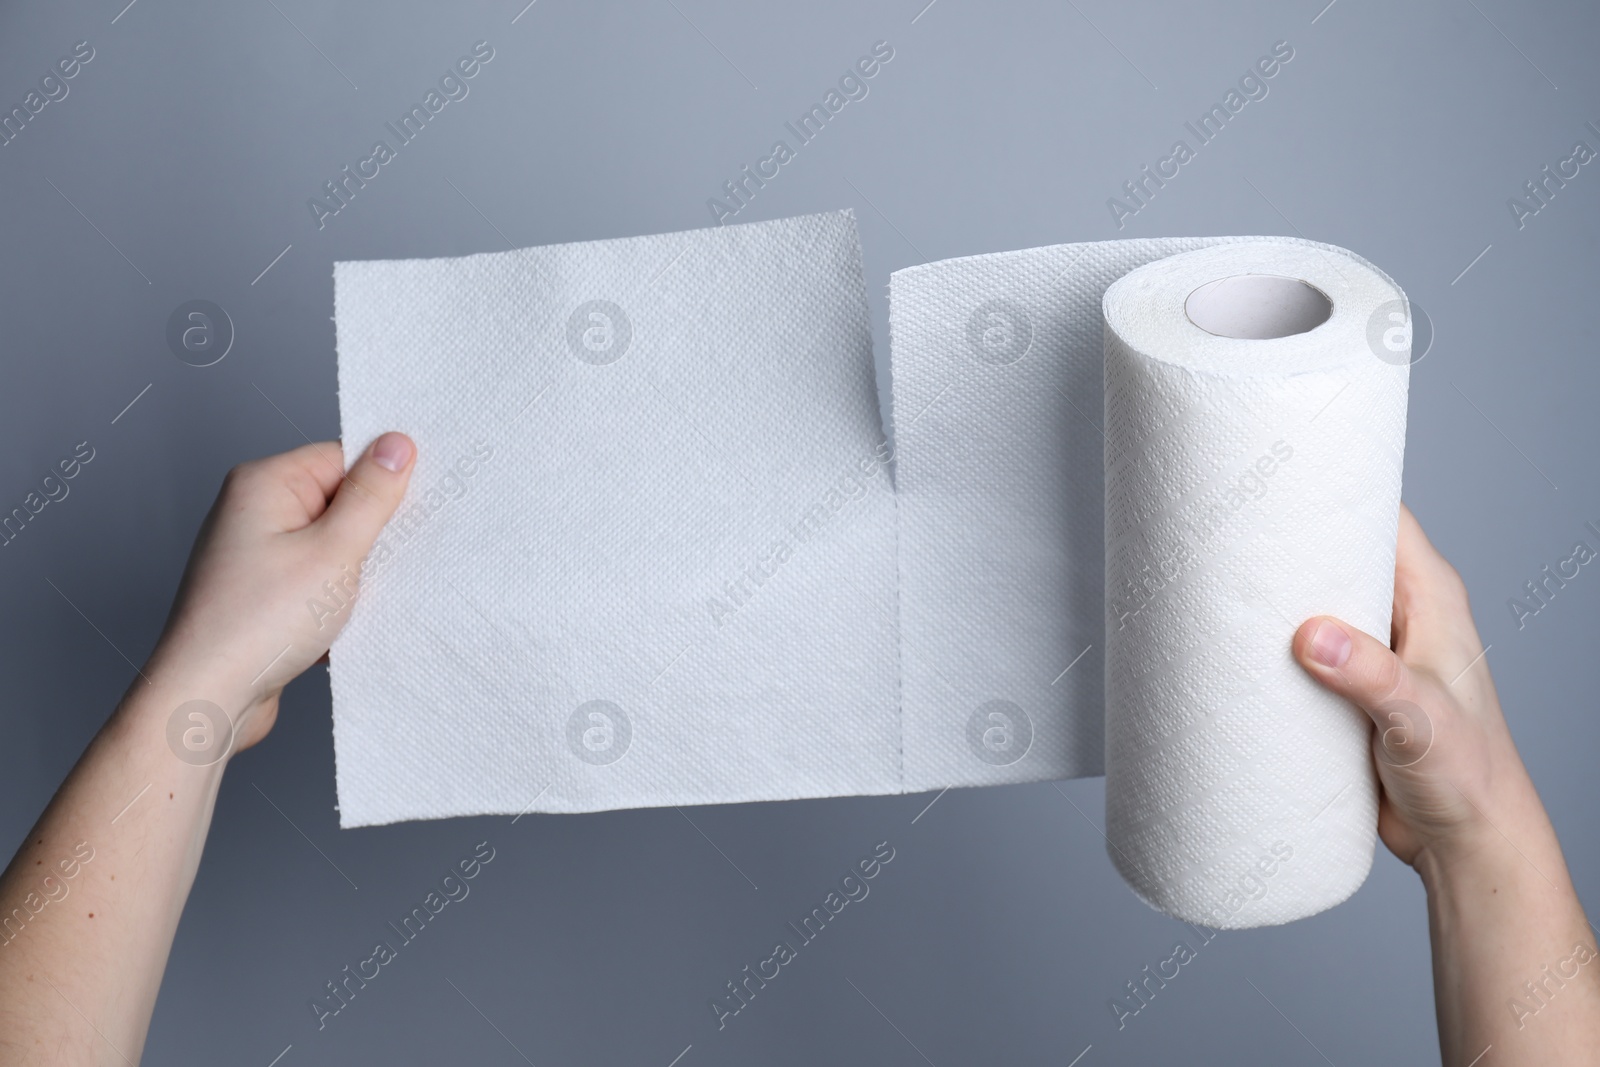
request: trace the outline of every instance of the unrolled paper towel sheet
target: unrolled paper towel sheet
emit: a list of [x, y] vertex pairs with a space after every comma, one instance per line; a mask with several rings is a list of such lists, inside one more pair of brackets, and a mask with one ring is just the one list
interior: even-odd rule
[[[341, 413], [350, 457], [385, 428], [405, 428], [421, 446], [410, 495], [366, 563], [362, 596], [331, 657], [342, 825], [418, 818], [905, 792], [1107, 773], [1111, 858], [1143, 899], [1181, 917], [1225, 927], [1280, 922], [1333, 905], [1361, 883], [1371, 859], [1376, 803], [1363, 716], [1313, 687], [1288, 656], [1290, 634], [1308, 614], [1331, 612], [1381, 636], [1387, 629], [1406, 393], [1405, 357], [1375, 357], [1367, 324], [1402, 293], [1380, 271], [1344, 250], [1280, 237], [1148, 240], [1058, 246], [933, 263], [891, 277], [892, 450], [879, 427], [855, 220], [841, 213], [698, 231], [438, 260], [337, 264], [336, 287]], [[1184, 315], [1184, 299], [1204, 282], [1251, 273], [1305, 279], [1333, 300], [1329, 321], [1296, 337], [1238, 342], [1203, 332]]]
[[360, 598], [330, 657], [341, 825], [354, 826], [457, 815], [555, 812], [895, 792], [902, 782], [895, 575], [895, 508], [876, 403], [868, 317], [854, 219], [840, 212], [759, 224], [445, 259], [338, 263], [334, 277], [342, 430], [349, 457], [383, 431], [402, 427], [419, 445], [410, 493], [370, 557]]

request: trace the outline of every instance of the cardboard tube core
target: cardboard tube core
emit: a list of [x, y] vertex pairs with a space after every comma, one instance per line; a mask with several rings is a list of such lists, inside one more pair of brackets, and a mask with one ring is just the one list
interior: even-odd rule
[[1332, 302], [1321, 290], [1300, 279], [1264, 274], [1245, 274], [1209, 282], [1194, 290], [1185, 301], [1185, 312], [1193, 324], [1213, 335], [1241, 339], [1275, 339], [1308, 332], [1328, 320], [1332, 312]]

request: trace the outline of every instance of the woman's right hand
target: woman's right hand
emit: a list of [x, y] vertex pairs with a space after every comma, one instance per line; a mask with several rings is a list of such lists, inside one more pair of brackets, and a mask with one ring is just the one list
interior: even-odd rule
[[1434, 548], [1409, 510], [1402, 505], [1399, 524], [1392, 630], [1393, 650], [1383, 641], [1330, 617], [1315, 617], [1302, 624], [1293, 641], [1294, 656], [1318, 682], [1362, 708], [1375, 723], [1374, 755], [1382, 789], [1378, 833], [1395, 855], [1427, 876], [1430, 866], [1528, 835], [1553, 835], [1548, 818], [1511, 738], [1472, 617], [1464, 584], [1452, 566]]

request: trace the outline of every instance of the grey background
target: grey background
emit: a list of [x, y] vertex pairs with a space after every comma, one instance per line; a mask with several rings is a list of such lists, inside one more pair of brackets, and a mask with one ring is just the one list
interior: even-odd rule
[[[1600, 163], [1591, 164], [1519, 231], [1505, 201], [1600, 123], [1597, 12], [1574, 4], [1449, 0], [1396, 7], [1360, 0], [1204, 5], [895, 0], [752, 5], [720, 0], [321, 5], [306, 0], [67, 2], [0, 13], [0, 100], [9, 108], [78, 39], [98, 54], [0, 157], [5, 213], [0, 498], [9, 510], [80, 439], [97, 448], [95, 461], [0, 556], [7, 694], [0, 743], [0, 820], [14, 847], [130, 678], [156, 637], [195, 529], [229, 465], [337, 433], [330, 266], [335, 259], [442, 255], [696, 227], [711, 222], [705, 203], [880, 38], [896, 57], [738, 219], [857, 208], [881, 357], [888, 272], [926, 259], [1119, 235], [1104, 202], [1281, 38], [1297, 53], [1255, 101], [1119, 234], [1296, 233], [1349, 247], [1386, 268], [1433, 318], [1438, 339], [1413, 376], [1405, 497], [1466, 578], [1516, 737], [1562, 835], [1580, 892], [1592, 904], [1600, 882], [1594, 701], [1600, 578], [1587, 569], [1519, 632], [1505, 602], [1600, 518], [1592, 322]], [[917, 796], [694, 809], [695, 827], [675, 810], [426, 823], [337, 831], [326, 675], [319, 668], [289, 688], [277, 730], [231, 767], [150, 1033], [148, 1062], [261, 1064], [392, 1062], [723, 1064], [898, 1063], [1410, 1063], [1436, 1058], [1423, 897], [1416, 877], [1386, 854], [1348, 904], [1285, 928], [1221, 934], [1121, 1033], [1106, 1003], [1184, 931], [1128, 894], [1103, 855], [1101, 780], [951, 792], [935, 803]], [[822, 896], [848, 865], [886, 838], [898, 852], [870, 891], [720, 1033], [705, 1002]], [[498, 857], [440, 919], [321, 1033], [305, 1003], [426, 892], [440, 871], [487, 838]], [[319, 233], [304, 203], [480, 38], [497, 56], [412, 145]], [[231, 313], [238, 337], [225, 361], [195, 370], [165, 348], [167, 314], [190, 298], [214, 299]]]

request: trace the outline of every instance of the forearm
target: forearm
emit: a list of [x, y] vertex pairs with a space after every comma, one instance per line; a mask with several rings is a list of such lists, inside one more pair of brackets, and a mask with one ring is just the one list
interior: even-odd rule
[[[233, 468], [207, 517], [155, 654], [49, 805], [0, 881], [0, 1064], [136, 1064], [180, 915], [194, 879], [226, 760], [271, 730], [283, 686], [326, 653], [347, 612], [330, 624], [307, 607], [336, 587], [341, 606], [354, 599], [359, 566], [404, 494], [415, 456], [415, 446], [401, 433], [385, 433], [347, 471], [338, 442], [315, 444]], [[215, 720], [191, 719], [190, 701], [213, 701]]]
[[194, 675], [146, 668], [151, 681], [137, 680], [45, 810], [0, 882], [0, 1064], [137, 1064], [177, 924], [196, 872], [225, 760], [204, 767], [180, 760], [167, 745], [167, 723], [174, 709], [200, 695]]
[[1570, 881], [1556, 838], [1541, 812], [1511, 839], [1488, 826], [1477, 844], [1448, 859], [1422, 856], [1418, 864], [1427, 888], [1435, 992], [1443, 1062], [1450, 1067], [1528, 1065], [1550, 1067], [1591, 1062], [1600, 1043], [1600, 956], [1596, 956], [1596, 939]]

